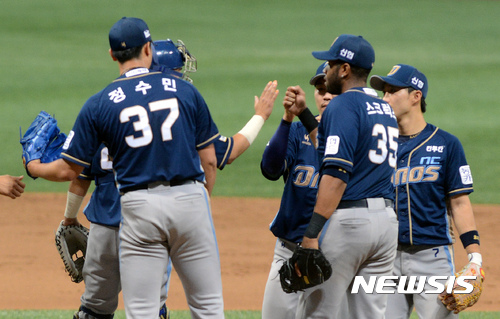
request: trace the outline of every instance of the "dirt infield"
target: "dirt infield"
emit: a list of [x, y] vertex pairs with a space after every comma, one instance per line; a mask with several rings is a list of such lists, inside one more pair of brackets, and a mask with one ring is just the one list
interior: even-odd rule
[[[54, 244], [54, 233], [63, 215], [66, 199], [66, 194], [38, 193], [26, 193], [20, 198], [13, 200], [4, 197], [0, 197], [0, 309], [76, 309], [80, 304], [79, 300], [84, 288], [84, 284], [73, 284], [64, 272], [64, 268]], [[230, 198], [216, 197], [212, 201], [213, 213], [221, 258], [225, 308], [229, 310], [260, 310], [264, 288], [272, 258], [275, 239], [267, 227], [279, 206], [279, 199]], [[474, 307], [475, 311], [500, 311], [500, 248], [495, 239], [496, 232], [500, 230], [500, 206], [475, 205], [474, 209], [482, 243], [482, 251], [486, 274], [485, 289], [480, 300]], [[175, 310], [188, 309], [178, 276], [173, 274], [167, 306]], [[466, 256], [461, 244], [456, 250], [456, 263], [459, 268], [466, 263]], [[82, 223], [88, 226], [88, 222], [81, 216]], [[121, 300], [119, 308], [123, 310], [123, 304]]]

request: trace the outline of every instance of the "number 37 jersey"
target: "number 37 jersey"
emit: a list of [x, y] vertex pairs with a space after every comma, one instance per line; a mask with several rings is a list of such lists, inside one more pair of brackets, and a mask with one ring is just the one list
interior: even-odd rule
[[204, 100], [196, 88], [189, 83], [162, 72], [156, 72], [143, 68], [131, 70], [114, 81], [103, 90], [90, 98], [82, 108], [63, 148], [62, 157], [85, 167], [90, 165], [95, 154], [102, 142], [108, 147], [118, 183], [123, 187], [150, 183], [158, 181], [177, 181], [189, 179], [204, 181], [204, 175], [197, 151], [213, 143], [219, 134]]
[[389, 199], [394, 199], [394, 187], [391, 182], [391, 178], [394, 173], [396, 165], [396, 157], [398, 145], [397, 140], [399, 134], [397, 122], [393, 111], [389, 104], [378, 98], [373, 90], [369, 88], [353, 88], [332, 99], [322, 116], [318, 131], [318, 149], [322, 171], [326, 167], [337, 167], [349, 173], [349, 179], [342, 200], [356, 200], [366, 198], [383, 197]]

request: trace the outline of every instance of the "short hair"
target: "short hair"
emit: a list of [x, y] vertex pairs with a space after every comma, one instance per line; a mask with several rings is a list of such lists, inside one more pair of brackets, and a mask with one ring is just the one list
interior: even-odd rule
[[[425, 99], [422, 94], [421, 101], [421, 103], [420, 104], [422, 113], [425, 113], [426, 111], [426, 103]], [[416, 90], [412, 87], [407, 87], [408, 93], [410, 93]]]
[[121, 63], [122, 63], [126, 62], [135, 58], [139, 58], [143, 46], [139, 46], [128, 49], [119, 51], [112, 51], [112, 55]]
[[359, 79], [363, 79], [366, 81], [371, 71], [372, 70], [367, 69], [357, 66], [353, 65], [349, 63], [351, 68], [351, 72], [355, 77]]

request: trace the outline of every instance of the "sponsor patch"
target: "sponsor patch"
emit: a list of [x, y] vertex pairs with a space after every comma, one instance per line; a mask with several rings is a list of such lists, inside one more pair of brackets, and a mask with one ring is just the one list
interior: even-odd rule
[[337, 154], [339, 150], [340, 138], [339, 136], [330, 136], [327, 138], [325, 150], [325, 155], [333, 155]]
[[63, 149], [66, 150], [68, 149], [73, 137], [74, 137], [74, 132], [75, 131], [71, 130], [68, 135], [63, 146]]
[[473, 182], [471, 171], [469, 165], [464, 165], [459, 168], [459, 170], [461, 178], [463, 184], [472, 184]]

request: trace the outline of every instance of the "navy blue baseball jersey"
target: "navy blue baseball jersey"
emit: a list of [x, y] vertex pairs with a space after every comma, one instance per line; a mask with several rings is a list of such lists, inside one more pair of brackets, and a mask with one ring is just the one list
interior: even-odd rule
[[62, 157], [85, 167], [90, 165], [93, 157], [102, 142], [108, 147], [120, 188], [151, 183], [158, 181], [180, 181], [189, 179], [204, 182], [204, 175], [197, 151], [212, 143], [219, 135], [204, 99], [194, 86], [167, 73], [153, 72], [145, 68], [138, 68], [130, 71], [119, 77], [104, 89], [90, 98], [82, 108], [63, 148]]
[[[291, 124], [289, 133], [285, 159], [282, 163], [280, 174], [283, 178], [285, 184], [279, 209], [274, 219], [270, 225], [271, 232], [277, 237], [296, 243], [301, 241], [314, 209], [319, 179], [319, 167], [318, 154], [310, 139], [307, 131], [301, 122], [295, 122]], [[263, 157], [264, 164], [267, 156], [272, 156], [274, 146], [271, 141], [266, 147]], [[265, 177], [272, 180], [276, 180], [280, 176], [269, 176], [266, 172], [266, 167], [262, 165], [262, 172]]]
[[79, 178], [94, 181], [96, 186], [86, 207], [83, 212], [90, 222], [108, 226], [119, 227], [121, 219], [121, 215], [120, 196], [115, 181], [114, 174], [112, 168], [112, 163], [109, 157], [108, 150], [102, 143], [93, 159], [90, 167], [84, 168]]
[[353, 88], [331, 100], [324, 112], [318, 130], [318, 150], [321, 161], [321, 168], [336, 166], [341, 168], [348, 172], [350, 176], [346, 189], [341, 200], [357, 200], [365, 198], [372, 198], [383, 197], [389, 199], [394, 199], [394, 187], [390, 179], [394, 172], [396, 166], [397, 140], [399, 132], [395, 115], [390, 105], [377, 97], [373, 96], [373, 89], [365, 88]]
[[473, 190], [471, 169], [467, 163], [464, 151], [460, 142], [455, 136], [428, 123], [424, 130], [416, 136], [411, 138], [403, 136], [399, 138], [398, 161], [397, 170], [394, 176], [394, 184], [396, 188], [396, 210], [399, 220], [399, 242], [404, 244], [425, 245], [446, 245], [452, 243], [451, 220], [446, 205], [446, 198], [461, 194], [470, 194]]
[[217, 165], [218, 169], [222, 170], [224, 168], [228, 161], [234, 145], [234, 138], [232, 137], [228, 137], [221, 135], [220, 135], [218, 139], [215, 140], [214, 144], [217, 160]]

